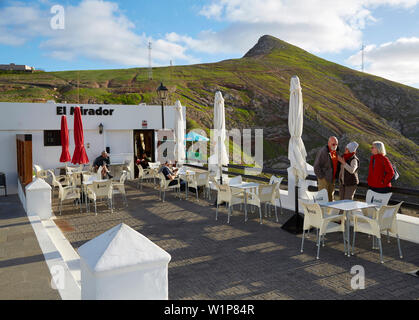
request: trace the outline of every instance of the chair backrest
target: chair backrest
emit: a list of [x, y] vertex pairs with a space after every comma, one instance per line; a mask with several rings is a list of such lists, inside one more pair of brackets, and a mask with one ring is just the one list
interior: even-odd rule
[[396, 224], [396, 216], [403, 202], [403, 201], [395, 205], [385, 205], [381, 206], [377, 213], [377, 217], [379, 225], [381, 230], [390, 230], [395, 231], [393, 227], [398, 227], [394, 224]]
[[320, 204], [324, 203], [329, 202], [327, 190], [325, 189], [321, 189], [321, 190], [313, 192], [309, 191], [305, 191], [307, 198], [315, 203], [319, 203]]
[[270, 179], [269, 184], [273, 184], [277, 182], [278, 182], [280, 185], [283, 179], [283, 177], [277, 177], [273, 175], [272, 175]]
[[42, 169], [40, 166], [35, 164], [33, 167], [35, 171], [35, 173], [37, 173], [41, 171]]
[[166, 186], [166, 178], [162, 172], [159, 172], [157, 175], [160, 181], [159, 184], [160, 182], [160, 187], [163, 188], [167, 187]]
[[280, 195], [280, 185], [282, 182], [284, 178], [282, 177], [277, 177], [273, 175], [272, 175], [270, 179], [269, 184], [273, 184], [277, 183], [276, 191], [276, 195], [279, 199]]
[[221, 185], [216, 182], [215, 181], [218, 191], [217, 196], [217, 200], [218, 204], [219, 204], [225, 201], [228, 202], [232, 201], [231, 200], [231, 190], [229, 185]]
[[89, 181], [89, 180], [94, 178], [95, 176], [96, 175], [88, 174], [83, 173], [82, 176], [83, 174], [83, 181]]
[[160, 166], [160, 162], [149, 162], [149, 167], [153, 169], [158, 169]]
[[136, 164], [137, 167], [139, 171], [138, 178], [142, 178], [144, 175], [144, 171], [143, 167], [139, 164]]
[[52, 185], [54, 186], [58, 186], [57, 183], [58, 182], [54, 173], [53, 170], [48, 170], [47, 172], [51, 175], [52, 181]]
[[75, 186], [81, 186], [81, 182], [82, 174], [81, 172], [72, 172], [71, 176], [72, 178], [72, 185]]
[[201, 173], [196, 172], [194, 176], [196, 182], [198, 186], [207, 185], [209, 181], [209, 172], [199, 172]]
[[265, 202], [274, 201], [276, 189], [278, 185], [278, 182], [273, 183], [275, 184], [260, 184], [258, 190], [258, 195], [261, 202]]
[[300, 200], [300, 203], [304, 211], [304, 230], [306, 230], [312, 227], [320, 228], [323, 219], [323, 215], [322, 210], [319, 204], [317, 203], [312, 203], [305, 201]]
[[92, 189], [96, 196], [97, 197], [106, 197], [111, 198], [112, 194], [112, 181], [110, 180], [106, 181], [93, 181], [92, 184]]
[[387, 205], [392, 195], [392, 193], [378, 193], [371, 190], [368, 190], [366, 196], [366, 202], [368, 203], [372, 203], [380, 207], [384, 205]]
[[63, 198], [64, 194], [64, 190], [62, 184], [55, 179], [52, 180], [56, 182], [53, 182], [54, 186], [58, 186], [59, 190], [59, 195], [58, 193], [59, 199], [64, 200]]
[[242, 177], [241, 175], [230, 179], [229, 181], [229, 185], [241, 184], [242, 182]]
[[128, 172], [124, 170], [123, 169], [122, 174], [120, 178], [120, 184], [124, 184], [127, 178], [128, 174]]

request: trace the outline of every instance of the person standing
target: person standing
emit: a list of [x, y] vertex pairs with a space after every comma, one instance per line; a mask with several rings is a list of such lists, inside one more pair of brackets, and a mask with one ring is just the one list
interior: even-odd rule
[[335, 181], [340, 168], [340, 164], [338, 160], [338, 139], [334, 136], [330, 136], [328, 142], [328, 144], [320, 149], [317, 154], [315, 159], [314, 166], [314, 171], [317, 177], [318, 181], [318, 190], [327, 189], [329, 201], [334, 201], [334, 195]]
[[340, 200], [353, 200], [359, 181], [358, 173], [359, 167], [359, 160], [356, 155], [356, 151], [359, 145], [357, 142], [354, 141], [347, 144], [343, 157], [338, 156], [338, 160], [341, 164], [340, 168], [339, 179], [339, 194]]
[[386, 150], [383, 142], [379, 141], [375, 141], [372, 143], [371, 152], [372, 154], [370, 159], [368, 176], [367, 181], [369, 189], [376, 192], [381, 193], [386, 193], [391, 192], [391, 181], [395, 173], [391, 164], [389, 160], [386, 156]]

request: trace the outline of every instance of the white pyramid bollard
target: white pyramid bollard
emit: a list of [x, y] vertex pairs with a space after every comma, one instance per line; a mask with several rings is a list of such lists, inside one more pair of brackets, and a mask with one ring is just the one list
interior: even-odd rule
[[27, 185], [25, 189], [26, 195], [26, 210], [28, 215], [36, 214], [43, 220], [50, 219], [52, 215], [51, 186], [47, 183], [41, 178], [36, 178], [34, 181]]
[[170, 255], [147, 238], [130, 227], [122, 223], [84, 244], [78, 250], [80, 256], [81, 276], [81, 300], [168, 300], [168, 264], [171, 259]]

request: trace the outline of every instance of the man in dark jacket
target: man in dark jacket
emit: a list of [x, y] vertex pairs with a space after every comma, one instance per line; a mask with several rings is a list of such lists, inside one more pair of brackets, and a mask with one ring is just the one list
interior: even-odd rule
[[328, 145], [323, 147], [318, 151], [314, 164], [314, 171], [317, 177], [318, 181], [318, 190], [326, 189], [328, 193], [329, 201], [334, 201], [334, 197], [335, 181], [338, 176], [340, 165], [338, 158], [338, 140], [335, 136], [331, 136], [328, 141]]
[[106, 178], [106, 176], [110, 179], [114, 178], [113, 177], [110, 173], [109, 169], [110, 161], [109, 157], [106, 151], [103, 151], [100, 156], [96, 158], [93, 164], [96, 173], [99, 167], [103, 167], [102, 174], [102, 178]]

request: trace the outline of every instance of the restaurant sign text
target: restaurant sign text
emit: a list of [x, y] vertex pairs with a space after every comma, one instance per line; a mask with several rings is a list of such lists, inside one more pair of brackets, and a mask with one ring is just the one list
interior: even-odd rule
[[[101, 107], [93, 109], [94, 108], [86, 108], [80, 107], [81, 115], [85, 115], [108, 116], [112, 116], [115, 109], [105, 109]], [[56, 114], [59, 115], [67, 115], [67, 106], [57, 106], [56, 109]], [[69, 110], [69, 115], [74, 115], [74, 113], [75, 107], [70, 107]]]

